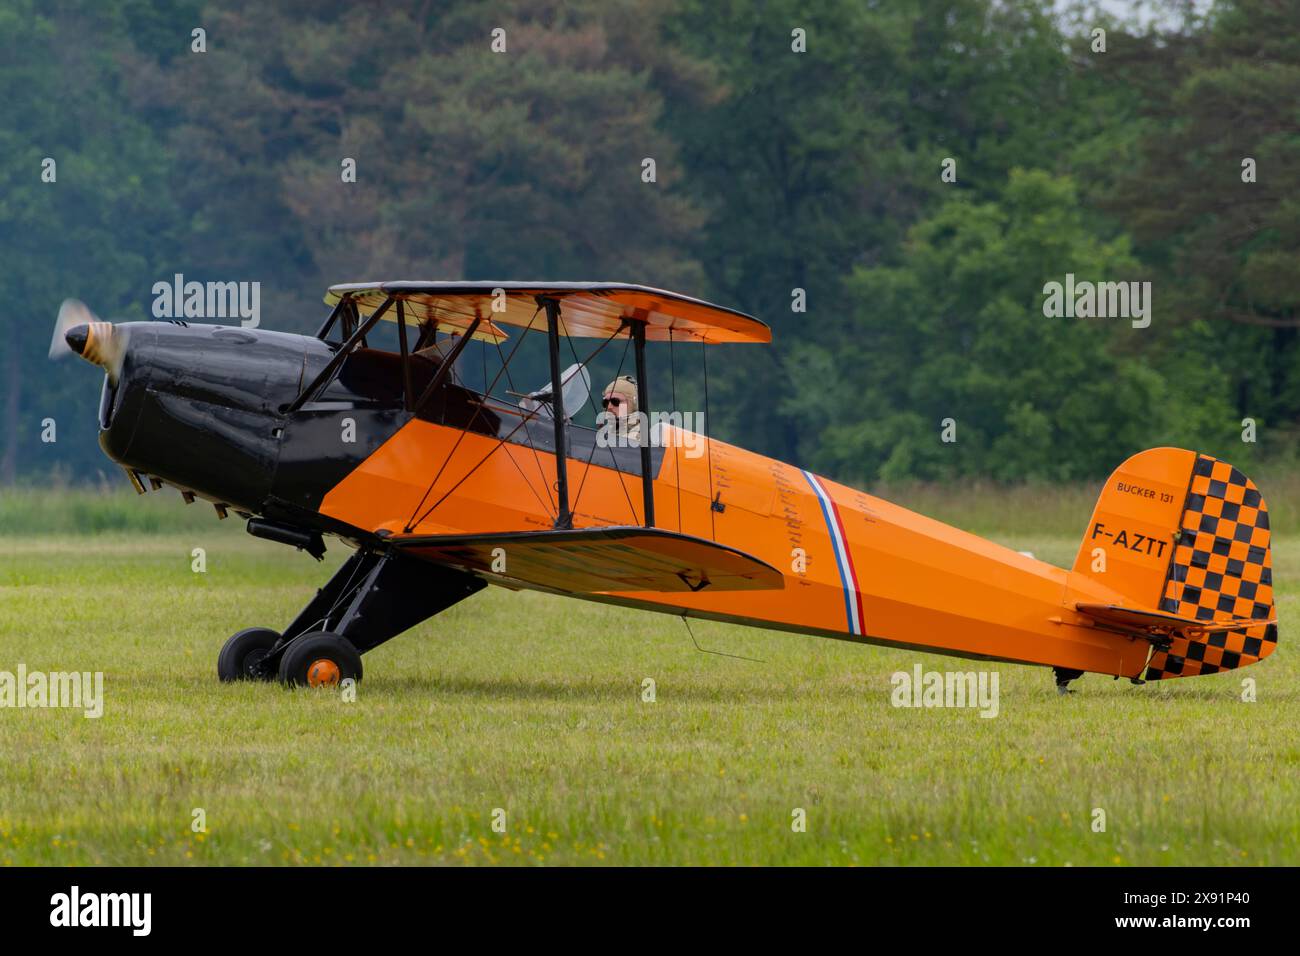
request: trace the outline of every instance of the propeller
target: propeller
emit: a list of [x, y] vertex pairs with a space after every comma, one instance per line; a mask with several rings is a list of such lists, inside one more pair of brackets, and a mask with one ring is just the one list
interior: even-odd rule
[[111, 383], [115, 384], [120, 373], [128, 339], [126, 330], [117, 328], [110, 322], [100, 320], [84, 303], [76, 299], [65, 299], [60, 307], [48, 355], [52, 359], [60, 359], [69, 354], [76, 354], [87, 361], [104, 368]]

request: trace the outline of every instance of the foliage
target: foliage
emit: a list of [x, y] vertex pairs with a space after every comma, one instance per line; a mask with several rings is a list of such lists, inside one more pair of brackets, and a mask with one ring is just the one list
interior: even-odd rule
[[[59, 300], [76, 295], [109, 319], [148, 318], [154, 282], [172, 278], [261, 281], [265, 326], [304, 332], [319, 322], [324, 285], [363, 278], [596, 278], [660, 284], [756, 313], [774, 327], [773, 347], [724, 347], [710, 361], [710, 419], [717, 436], [848, 479], [1094, 479], [1146, 443], [1184, 443], [1241, 463], [1292, 460], [1300, 427], [1300, 294], [1294, 286], [1300, 133], [1288, 106], [1300, 91], [1300, 25], [1294, 5], [1266, 0], [1221, 1], [1207, 16], [1124, 24], [1108, 8], [1030, 0], [882, 0], [878, 3], [717, 0], [472, 0], [416, 5], [109, 0], [95, 4], [0, 0], [0, 290], [9, 304], [0, 341], [0, 479], [101, 480], [114, 472], [93, 443], [96, 377], [76, 363], [47, 364], [44, 353]], [[1094, 280], [1152, 282], [1153, 325], [1133, 331], [1120, 320], [1045, 319], [1042, 286], [1068, 273]], [[679, 401], [703, 408], [699, 361], [678, 355]], [[1241, 443], [1242, 419], [1255, 419], [1259, 445]], [[58, 160], [58, 183], [41, 182], [43, 158]], [[939, 441], [942, 419], [956, 419], [958, 442]], [[1241, 181], [1242, 157], [1257, 160], [1257, 183]], [[195, 27], [207, 30], [207, 53], [190, 52]], [[1092, 48], [1097, 23], [1108, 29], [1107, 52]], [[356, 159], [357, 182], [342, 181], [343, 159]], [[492, 30], [505, 30], [506, 53], [492, 52]], [[41, 441], [45, 420], [56, 421], [58, 442]], [[940, 179], [944, 159], [955, 160], [955, 182]], [[642, 181], [644, 159], [655, 160], [656, 182]]]

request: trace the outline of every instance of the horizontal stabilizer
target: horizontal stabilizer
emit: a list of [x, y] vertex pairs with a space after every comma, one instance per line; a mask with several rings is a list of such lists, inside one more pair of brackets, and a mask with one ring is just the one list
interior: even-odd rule
[[671, 592], [761, 590], [784, 588], [783, 575], [770, 565], [746, 553], [704, 539], [663, 530], [634, 527], [600, 528], [468, 535], [396, 536], [389, 540], [405, 552], [442, 565], [565, 593], [644, 592]]
[[1128, 631], [1140, 632], [1144, 636], [1158, 636], [1176, 633], [1185, 636], [1192, 636], [1237, 630], [1276, 623], [1276, 618], [1265, 620], [1245, 618], [1228, 618], [1212, 620], [1200, 620], [1159, 611], [1128, 608], [1112, 605], [1079, 603], [1075, 605], [1077, 611], [1100, 622], [1112, 625]]

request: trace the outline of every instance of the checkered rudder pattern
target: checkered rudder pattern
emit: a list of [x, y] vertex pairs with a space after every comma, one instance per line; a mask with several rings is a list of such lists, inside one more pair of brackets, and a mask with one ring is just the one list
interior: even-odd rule
[[[1254, 484], [1235, 467], [1206, 455], [1198, 455], [1160, 608], [1167, 612], [1206, 621], [1245, 618], [1267, 621], [1274, 617], [1269, 523], [1266, 505]], [[1157, 650], [1149, 663], [1146, 680], [1154, 680], [1214, 673], [1251, 664], [1270, 654], [1277, 646], [1276, 624], [1262, 624], [1190, 639], [1176, 636], [1167, 651]]]

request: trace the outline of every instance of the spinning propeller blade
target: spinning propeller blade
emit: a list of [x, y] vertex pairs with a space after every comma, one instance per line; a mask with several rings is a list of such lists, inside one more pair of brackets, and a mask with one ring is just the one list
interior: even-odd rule
[[49, 352], [50, 359], [58, 359], [68, 354], [76, 354], [89, 362], [103, 367], [111, 381], [115, 382], [120, 372], [128, 337], [125, 330], [117, 328], [110, 322], [100, 320], [81, 300], [67, 299], [61, 305], [56, 322]]

